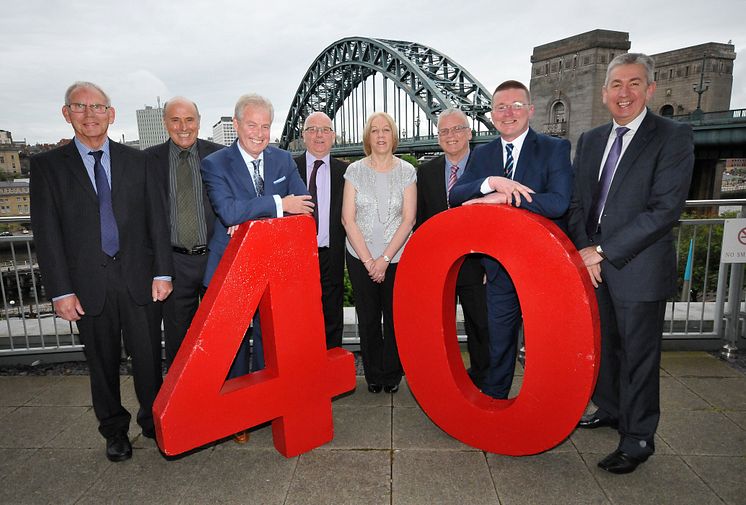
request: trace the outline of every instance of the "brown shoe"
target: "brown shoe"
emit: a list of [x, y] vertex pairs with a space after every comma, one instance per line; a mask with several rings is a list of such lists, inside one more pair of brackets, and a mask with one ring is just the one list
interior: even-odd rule
[[234, 434], [234, 442], [238, 444], [244, 444], [248, 442], [250, 438], [250, 434], [248, 430], [243, 430], [245, 431], [241, 431]]

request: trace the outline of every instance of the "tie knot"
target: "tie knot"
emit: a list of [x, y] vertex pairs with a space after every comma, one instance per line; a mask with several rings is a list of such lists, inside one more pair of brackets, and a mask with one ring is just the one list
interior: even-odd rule
[[100, 162], [103, 154], [103, 151], [99, 150], [97, 151], [90, 151], [88, 154], [93, 156], [96, 162]]
[[626, 127], [617, 127], [616, 129], [616, 133], [617, 137], [621, 137], [625, 135], [630, 129]]
[[255, 171], [258, 171], [259, 169], [261, 160], [257, 160], [252, 160], [252, 163]]
[[189, 156], [190, 152], [187, 150], [183, 150], [179, 152], [179, 158], [182, 160], [187, 160]]
[[511, 154], [514, 147], [515, 146], [511, 143], [507, 143], [505, 146], [508, 153], [509, 154]]
[[450, 173], [453, 177], [453, 175], [457, 175], [457, 172], [459, 168], [458, 165], [454, 165], [450, 167]]
[[316, 170], [321, 167], [324, 163], [324, 161], [322, 160], [315, 160], [313, 165], [313, 169]]

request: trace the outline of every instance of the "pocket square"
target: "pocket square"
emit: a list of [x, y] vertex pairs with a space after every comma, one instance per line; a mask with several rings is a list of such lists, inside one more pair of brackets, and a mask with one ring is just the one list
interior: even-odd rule
[[273, 184], [278, 184], [285, 180], [287, 178], [284, 176], [274, 181]]

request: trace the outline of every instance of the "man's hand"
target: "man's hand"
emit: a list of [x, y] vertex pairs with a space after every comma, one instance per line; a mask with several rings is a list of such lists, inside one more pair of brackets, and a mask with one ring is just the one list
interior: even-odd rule
[[588, 246], [579, 251], [581, 258], [588, 270], [594, 288], [598, 288], [598, 284], [602, 282], [601, 271], [601, 262], [603, 261], [603, 257], [597, 252], [595, 246]]
[[313, 212], [314, 205], [311, 201], [311, 195], [302, 195], [298, 196], [290, 195], [282, 198], [282, 208], [284, 213], [295, 214], [309, 214]]
[[508, 203], [520, 208], [521, 201], [521, 197], [525, 198], [528, 203], [532, 202], [531, 194], [536, 193], [532, 189], [508, 178], [495, 176], [488, 177], [488, 186], [495, 191], [504, 195]]
[[232, 237], [237, 230], [239, 226], [240, 225], [233, 225], [227, 228], [227, 234]]
[[159, 301], [163, 301], [169, 296], [173, 289], [172, 281], [154, 279], [152, 285], [152, 297], [154, 302]]
[[501, 193], [493, 192], [479, 198], [475, 198], [467, 201], [461, 205], [486, 204], [490, 204], [494, 205], [507, 203], [507, 199], [505, 195]]
[[67, 321], [75, 321], [79, 320], [81, 316], [85, 314], [85, 313], [76, 295], [72, 295], [59, 299], [53, 302], [53, 306], [56, 314], [63, 319]]

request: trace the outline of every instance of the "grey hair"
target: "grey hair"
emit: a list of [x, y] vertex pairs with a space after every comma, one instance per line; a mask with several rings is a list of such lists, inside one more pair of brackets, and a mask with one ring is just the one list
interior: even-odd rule
[[441, 120], [446, 118], [450, 116], [457, 116], [462, 119], [465, 126], [469, 126], [469, 119], [467, 115], [461, 110], [457, 108], [448, 108], [441, 112], [437, 119], [437, 123], [439, 124]]
[[642, 53], [625, 53], [617, 56], [610, 62], [607, 68], [604, 86], [608, 85], [611, 72], [615, 68], [622, 65], [635, 64], [639, 64], [644, 66], [646, 72], [647, 84], [650, 84], [654, 82], [654, 77], [655, 61], [649, 56]]
[[166, 115], [169, 104], [177, 102], [183, 102], [190, 103], [194, 107], [197, 117], [200, 118], [200, 114], [196, 103], [184, 97], [180, 96], [176, 96], [165, 102], [163, 106], [163, 119], [167, 119]]
[[319, 111], [315, 111], [310, 114], [304, 121], [303, 129], [305, 130], [305, 129], [308, 125], [308, 123], [312, 118], [320, 115], [325, 117], [325, 118], [329, 120], [330, 124], [332, 122], [328, 115], [326, 113]]
[[253, 94], [246, 94], [241, 96], [236, 103], [234, 111], [234, 117], [241, 121], [244, 109], [248, 106], [264, 108], [270, 112], [270, 122], [272, 122], [274, 118], [274, 109], [270, 100], [257, 94], [251, 93]]
[[81, 88], [89, 88], [93, 89], [97, 91], [105, 98], [105, 106], [111, 106], [111, 102], [109, 96], [104, 92], [102, 88], [95, 84], [91, 82], [85, 81], [77, 81], [70, 85], [67, 89], [65, 93], [64, 100], [65, 105], [70, 105], [71, 95], [77, 90]]

